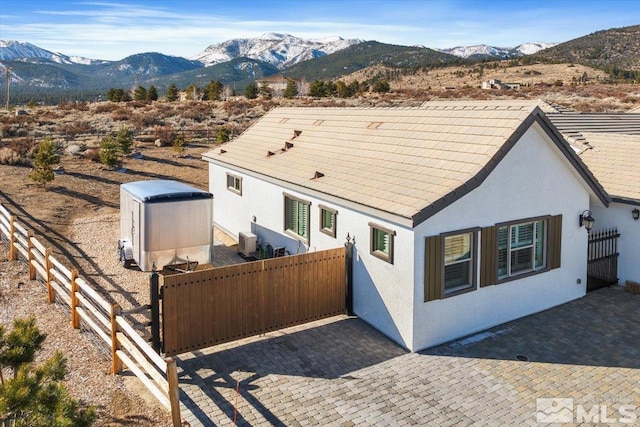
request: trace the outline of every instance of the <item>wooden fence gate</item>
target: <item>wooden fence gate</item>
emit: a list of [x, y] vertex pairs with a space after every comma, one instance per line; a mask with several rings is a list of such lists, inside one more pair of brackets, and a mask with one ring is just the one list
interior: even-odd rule
[[299, 255], [281, 257], [195, 272], [164, 276], [162, 288], [162, 345], [164, 353], [168, 356], [182, 353], [336, 315], [345, 313], [345, 247]]
[[617, 251], [617, 240], [620, 235], [615, 227], [605, 230], [590, 232], [588, 242], [587, 292], [595, 290], [618, 283], [617, 270], [618, 258], [619, 254]]

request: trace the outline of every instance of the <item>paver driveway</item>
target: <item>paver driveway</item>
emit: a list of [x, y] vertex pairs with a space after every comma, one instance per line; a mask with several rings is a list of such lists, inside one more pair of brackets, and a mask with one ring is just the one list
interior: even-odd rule
[[[492, 329], [479, 334], [418, 353], [406, 352], [357, 318], [338, 317], [180, 356], [179, 364], [183, 419], [192, 426], [231, 425], [235, 421], [240, 425], [492, 425], [536, 425], [536, 398], [574, 398], [573, 403], [585, 409], [583, 421], [602, 421], [622, 425], [640, 413], [640, 363], [640, 330], [638, 322], [640, 298], [617, 289], [602, 289], [576, 301]], [[515, 361], [516, 354], [527, 356], [529, 361]], [[593, 409], [594, 404], [601, 405], [606, 414]], [[625, 413], [618, 413], [621, 405], [628, 405]]]

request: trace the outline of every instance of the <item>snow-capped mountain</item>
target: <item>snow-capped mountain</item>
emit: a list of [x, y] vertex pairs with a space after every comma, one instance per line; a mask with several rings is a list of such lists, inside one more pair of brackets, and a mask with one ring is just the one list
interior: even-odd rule
[[205, 66], [226, 62], [239, 57], [245, 57], [266, 62], [279, 68], [284, 68], [302, 61], [328, 55], [363, 41], [358, 39], [344, 39], [340, 37], [316, 40], [299, 38], [288, 34], [269, 33], [256, 38], [248, 38], [234, 39], [212, 45], [190, 59], [201, 61]]
[[43, 58], [57, 63], [66, 64], [80, 64], [87, 65], [106, 62], [108, 61], [96, 60], [75, 56], [69, 56], [59, 53], [55, 53], [41, 48], [30, 43], [8, 40], [0, 40], [0, 60], [18, 60], [32, 58]]
[[524, 43], [515, 47], [499, 47], [484, 45], [462, 46], [444, 49], [438, 49], [439, 51], [457, 56], [462, 58], [479, 57], [506, 58], [510, 58], [533, 54], [539, 51], [556, 45], [558, 43], [532, 42]]

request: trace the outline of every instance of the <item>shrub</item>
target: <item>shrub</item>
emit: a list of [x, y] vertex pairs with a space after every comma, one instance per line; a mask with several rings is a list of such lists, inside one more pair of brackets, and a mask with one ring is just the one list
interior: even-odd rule
[[156, 140], [159, 140], [162, 145], [169, 145], [174, 141], [176, 133], [172, 127], [168, 126], [156, 126], [154, 129], [154, 135]]
[[56, 152], [58, 148], [52, 137], [47, 137], [42, 140], [34, 157], [34, 170], [28, 177], [45, 188], [47, 183], [54, 180], [55, 176], [52, 167], [52, 165], [59, 162], [59, 158]]
[[114, 137], [110, 135], [106, 135], [103, 139], [100, 145], [99, 157], [101, 163], [111, 168], [115, 168], [119, 164], [118, 153], [118, 146], [116, 141]]
[[21, 164], [25, 159], [12, 149], [8, 147], [2, 147], [0, 150], [0, 164], [7, 165], [16, 165]]

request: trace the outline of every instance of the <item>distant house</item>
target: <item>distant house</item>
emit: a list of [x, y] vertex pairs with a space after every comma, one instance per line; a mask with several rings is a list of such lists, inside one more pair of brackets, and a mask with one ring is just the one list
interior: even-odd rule
[[497, 79], [490, 79], [490, 80], [482, 82], [482, 89], [508, 89], [519, 90], [521, 85], [520, 83], [510, 83], [502, 82]]
[[416, 351], [576, 299], [586, 294], [587, 234], [576, 219], [589, 206], [608, 206], [609, 197], [572, 149], [551, 124], [536, 101], [429, 102], [418, 108], [275, 108], [236, 139], [203, 155], [209, 163], [209, 190], [215, 196], [214, 217], [218, 226], [232, 235], [250, 231], [274, 246], [285, 246], [291, 254], [343, 246], [347, 234], [355, 238], [353, 303], [355, 314], [406, 348]]

